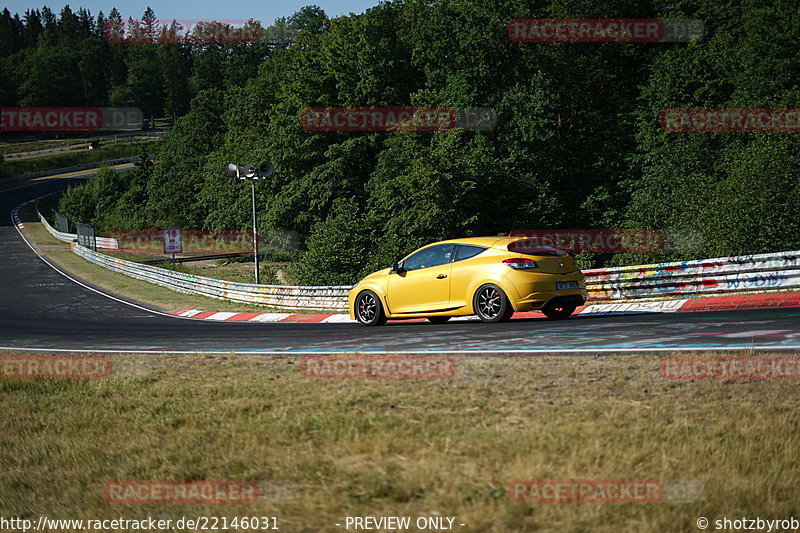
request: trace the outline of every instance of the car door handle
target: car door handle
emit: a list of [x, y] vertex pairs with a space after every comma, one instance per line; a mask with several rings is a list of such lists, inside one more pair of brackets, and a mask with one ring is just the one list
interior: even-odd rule
[[445, 274], [439, 274], [437, 277], [437, 279], [443, 279], [447, 278], [447, 275]]

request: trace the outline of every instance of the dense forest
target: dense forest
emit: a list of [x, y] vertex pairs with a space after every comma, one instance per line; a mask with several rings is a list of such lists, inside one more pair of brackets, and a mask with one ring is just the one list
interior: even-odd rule
[[[97, 32], [103, 21], [84, 11], [30, 12], [20, 19], [4, 12], [0, 18], [0, 103], [26, 105], [124, 105], [180, 117], [156, 155], [157, 164], [145, 164], [121, 177], [107, 171], [63, 196], [60, 208], [73, 218], [94, 224], [99, 231], [172, 227], [217, 230], [247, 229], [250, 224], [250, 185], [225, 177], [225, 164], [272, 161], [276, 174], [256, 183], [261, 230], [295, 230], [301, 237], [300, 274], [306, 284], [348, 283], [429, 241], [472, 235], [506, 233], [513, 228], [648, 228], [665, 230], [668, 244], [661, 254], [580, 257], [584, 266], [800, 249], [800, 146], [796, 132], [666, 132], [659, 126], [660, 111], [671, 108], [799, 108], [800, 99], [800, 13], [794, 0], [679, 0], [675, 1], [515, 0], [400, 0], [380, 4], [358, 15], [329, 19], [320, 8], [309, 7], [264, 29], [259, 43], [219, 45], [106, 43]], [[583, 17], [699, 19], [706, 25], [702, 41], [690, 43], [543, 43], [511, 41], [507, 32], [511, 19]], [[303, 108], [328, 106], [492, 108], [498, 123], [489, 131], [320, 132], [302, 129], [299, 117]]]
[[[23, 16], [11, 14], [6, 7], [0, 14], [0, 106], [16, 107], [105, 106], [142, 108], [145, 116], [181, 116], [188, 111], [190, 100], [204, 89], [221, 89], [244, 84], [270, 56], [272, 50], [289, 46], [306, 20], [325, 16], [318, 8], [305, 7], [292, 17], [279, 19], [264, 29], [256, 22], [255, 38], [246, 46], [224, 42], [208, 45], [185, 43], [179, 38], [190, 33], [191, 27], [176, 33], [174, 39], [164, 39], [159, 29], [172, 26], [172, 21], [160, 21], [149, 7], [139, 19], [124, 19], [115, 7], [105, 16], [102, 11], [96, 16], [82, 7], [76, 12], [66, 5], [57, 16], [49, 7], [27, 10]], [[121, 28], [123, 37], [134, 41], [130, 43], [115, 37], [114, 28]], [[136, 29], [149, 31], [136, 39]]]

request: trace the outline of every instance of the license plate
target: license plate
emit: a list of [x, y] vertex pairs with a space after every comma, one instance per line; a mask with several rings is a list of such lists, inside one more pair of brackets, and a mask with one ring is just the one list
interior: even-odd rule
[[577, 289], [579, 284], [575, 281], [566, 281], [564, 282], [557, 282], [556, 285], [556, 289], [558, 290], [571, 289]]

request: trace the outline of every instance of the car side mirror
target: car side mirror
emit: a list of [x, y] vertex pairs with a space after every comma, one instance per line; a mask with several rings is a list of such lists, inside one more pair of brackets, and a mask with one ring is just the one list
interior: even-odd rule
[[390, 269], [390, 273], [395, 273], [400, 274], [406, 271], [405, 270], [402, 266], [400, 266], [396, 261], [391, 264]]

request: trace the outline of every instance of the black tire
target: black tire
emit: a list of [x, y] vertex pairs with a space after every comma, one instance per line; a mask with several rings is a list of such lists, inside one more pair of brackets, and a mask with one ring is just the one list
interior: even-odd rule
[[473, 298], [473, 309], [475, 313], [481, 321], [491, 323], [506, 321], [513, 315], [514, 311], [507, 297], [501, 288], [493, 284], [485, 284], [477, 289]]
[[574, 312], [577, 307], [575, 304], [555, 304], [547, 303], [541, 310], [544, 315], [550, 319], [559, 320], [567, 318]]
[[443, 324], [447, 322], [452, 317], [446, 316], [434, 316], [432, 317], [427, 317], [427, 319], [430, 323], [435, 324]]
[[380, 298], [371, 290], [364, 290], [356, 297], [354, 308], [354, 313], [359, 323], [368, 326], [380, 326], [385, 324], [387, 320]]

